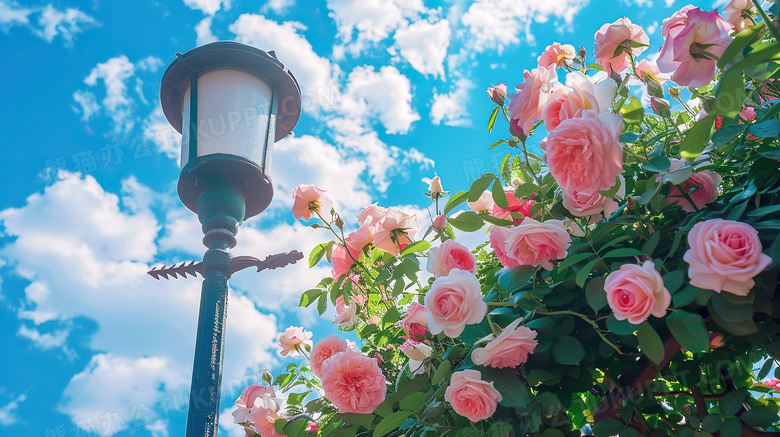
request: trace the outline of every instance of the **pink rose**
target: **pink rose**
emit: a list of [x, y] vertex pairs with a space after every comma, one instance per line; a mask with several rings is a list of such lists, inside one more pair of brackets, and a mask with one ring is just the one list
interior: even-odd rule
[[441, 230], [446, 228], [448, 224], [448, 220], [447, 216], [442, 214], [438, 216], [433, 220], [433, 224], [434, 228]]
[[[661, 32], [664, 42], [657, 64], [661, 72], [672, 74], [671, 79], [679, 85], [698, 88], [710, 83], [714, 77], [717, 69], [717, 58], [721, 56], [733, 39], [729, 36], [732, 26], [721, 17], [716, 10], [705, 12], [698, 8], [688, 5], [663, 21]], [[714, 55], [714, 59], [709, 55]]]
[[344, 352], [347, 348], [347, 342], [333, 335], [329, 335], [329, 336], [321, 340], [314, 345], [310, 353], [310, 364], [311, 372], [320, 379], [322, 378], [322, 366], [325, 360], [326, 360], [338, 352]]
[[398, 256], [403, 249], [407, 245], [412, 243], [412, 239], [419, 230], [417, 225], [416, 216], [410, 215], [391, 207], [384, 216], [378, 221], [374, 227], [374, 246], [394, 256]]
[[307, 345], [311, 347], [312, 343], [311, 339], [313, 334], [300, 327], [296, 327], [290, 326], [285, 332], [281, 334], [278, 343], [281, 348], [280, 354], [283, 356], [297, 357], [301, 356], [300, 350]]
[[589, 77], [578, 71], [567, 74], [565, 86], [558, 88], [551, 96], [542, 113], [542, 118], [548, 131], [552, 131], [564, 120], [581, 116], [583, 110], [592, 110], [598, 113], [608, 110], [617, 90], [617, 84], [613, 79], [603, 77], [598, 80], [594, 77]]
[[467, 202], [469, 206], [474, 212], [481, 213], [489, 213], [493, 209], [494, 203], [491, 191], [484, 191], [478, 200], [474, 202]]
[[248, 408], [250, 409], [256, 406], [261, 406], [272, 409], [278, 409], [278, 405], [273, 387], [263, 385], [259, 383], [255, 383], [245, 388], [238, 399], [235, 401], [235, 405], [241, 408]]
[[437, 335], [443, 331], [449, 338], [457, 338], [463, 331], [466, 324], [475, 324], [481, 322], [485, 315], [487, 308], [485, 304], [478, 279], [471, 273], [455, 268], [450, 271], [449, 275], [436, 279], [425, 296], [424, 303], [427, 310], [426, 315], [428, 326], [432, 334]]
[[474, 364], [497, 368], [516, 367], [520, 364], [526, 362], [529, 353], [532, 353], [538, 342], [535, 339], [538, 333], [524, 326], [518, 327], [522, 319], [517, 319], [505, 328], [499, 335], [489, 342], [483, 347], [475, 348], [471, 355], [472, 360]]
[[734, 32], [739, 32], [745, 29], [745, 20], [742, 16], [743, 12], [749, 10], [754, 6], [751, 0], [732, 0], [724, 7], [723, 11], [726, 16], [725, 20], [734, 27]]
[[725, 291], [742, 296], [747, 296], [754, 285], [753, 278], [764, 270], [773, 261], [770, 257], [762, 253], [763, 249], [756, 230], [747, 224], [730, 220], [713, 219], [697, 223], [688, 234], [688, 241], [690, 248], [684, 255], [684, 259], [689, 265], [690, 284], [700, 288], [711, 289], [717, 292]]
[[338, 244], [333, 246], [331, 258], [332, 266], [333, 264], [332, 275], [333, 279], [338, 280], [343, 275], [348, 275], [351, 268], [357, 258], [359, 258], [360, 252], [350, 254], [345, 247]]
[[275, 411], [271, 409], [259, 407], [261, 408], [253, 408], [251, 414], [251, 420], [255, 426], [255, 432], [259, 434], [262, 437], [284, 437], [277, 433], [274, 427], [274, 422], [282, 417]]
[[571, 45], [566, 44], [562, 45], [556, 42], [551, 45], [547, 46], [542, 54], [538, 57], [537, 62], [539, 66], [545, 67], [549, 67], [553, 65], [557, 67], [562, 67], [575, 58], [576, 54], [574, 47]]
[[507, 86], [504, 82], [494, 87], [490, 87], [487, 89], [487, 93], [492, 102], [499, 105], [503, 105], [503, 103], [507, 94]]
[[[562, 196], [562, 204], [574, 217], [590, 217], [590, 223], [595, 223], [607, 218], [617, 211], [618, 204], [614, 199], [608, 198], [596, 192], [593, 194], [573, 190], [564, 190]], [[623, 176], [619, 174], [620, 186], [615, 197], [621, 199], [625, 196], [625, 181]]]
[[316, 211], [323, 214], [332, 208], [332, 204], [330, 200], [324, 196], [324, 191], [310, 184], [301, 184], [293, 190], [293, 194], [294, 204], [292, 210], [293, 216], [297, 219], [303, 218], [305, 220], [309, 220], [312, 215], [312, 212]]
[[325, 395], [339, 410], [342, 414], [347, 413], [368, 414], [373, 413], [377, 406], [384, 401], [386, 392], [386, 380], [375, 359], [363, 356], [359, 351], [350, 348], [343, 352], [339, 352], [326, 359], [322, 365], [322, 384]]
[[710, 344], [710, 349], [718, 348], [723, 346], [725, 345], [724, 336], [721, 334], [717, 333], [713, 333], [710, 337], [711, 337]]
[[[717, 200], [718, 196], [717, 186], [722, 180], [721, 176], [714, 172], [707, 170], [703, 170], [695, 173], [686, 180], [677, 186], [672, 187], [667, 198], [667, 204], [677, 203], [684, 210], [688, 212], [694, 212], [707, 204]], [[656, 177], [656, 181], [662, 181], [664, 175], [678, 170], [685, 166], [686, 162], [672, 157], [669, 171], [659, 173]], [[692, 201], [696, 208], [684, 196], [678, 187], [681, 187]], [[707, 165], [707, 162], [698, 162], [697, 166]]]
[[505, 256], [516, 261], [518, 265], [541, 266], [547, 270], [552, 270], [552, 260], [565, 258], [571, 241], [571, 237], [562, 221], [553, 219], [541, 223], [527, 216], [518, 227], [510, 228], [503, 243], [503, 248]]
[[636, 68], [637, 74], [645, 81], [647, 76], [649, 76], [656, 80], [660, 84], [662, 84], [669, 79], [668, 75], [661, 73], [657, 65], [656, 61], [652, 60], [643, 59], [637, 63]]
[[350, 253], [354, 254], [357, 261], [361, 252], [365, 247], [373, 241], [373, 232], [370, 225], [363, 225], [357, 230], [349, 234], [345, 239], [346, 246], [350, 249]]
[[623, 149], [618, 140], [622, 124], [622, 116], [606, 113], [598, 114], [590, 109], [582, 112], [581, 117], [564, 120], [558, 127], [549, 134], [545, 142], [540, 143], [540, 147], [546, 152], [548, 168], [555, 179], [562, 188], [586, 192], [595, 192], [608, 189], [614, 185], [617, 176], [623, 172]]
[[336, 312], [337, 314], [333, 321], [334, 324], [338, 324], [342, 329], [351, 327], [359, 320], [359, 316], [357, 314], [357, 307], [365, 300], [361, 295], [354, 296], [350, 305], [346, 305], [343, 296], [339, 296], [336, 300]]
[[492, 416], [495, 412], [497, 407], [497, 403], [503, 399], [500, 393], [494, 388], [493, 383], [482, 380], [480, 372], [472, 369], [468, 369], [452, 373], [450, 383], [445, 392], [445, 401], [451, 404], [455, 412], [473, 422], [478, 422]]
[[621, 320], [628, 319], [629, 323], [637, 325], [646, 320], [651, 314], [659, 318], [664, 316], [667, 308], [671, 302], [671, 295], [664, 285], [662, 277], [655, 269], [652, 261], [645, 261], [641, 266], [633, 264], [623, 264], [618, 271], [614, 271], [607, 276], [604, 287], [607, 295], [607, 301], [616, 319]]
[[[632, 23], [630, 19], [624, 17], [610, 24], [604, 24], [595, 35], [595, 50], [594, 54], [597, 63], [604, 67], [609, 72], [611, 68], [612, 71], [619, 72], [631, 65], [628, 56], [629, 51], [635, 58], [644, 51], [649, 43], [649, 38], [641, 26]], [[625, 48], [619, 55], [613, 56], [619, 46]], [[631, 47], [631, 41], [645, 45], [638, 47]]]
[[540, 66], [530, 72], [526, 70], [524, 73], [524, 82], [516, 86], [517, 93], [512, 96], [508, 108], [511, 114], [512, 121], [516, 123], [515, 128], [516, 133], [521, 133], [529, 135], [535, 121], [541, 118], [544, 107], [547, 103], [551, 94], [561, 85], [558, 81], [556, 67], [544, 67]]
[[427, 331], [428, 327], [426, 316], [427, 311], [425, 307], [414, 301], [409, 307], [406, 315], [402, 321], [402, 327], [405, 332], [410, 338], [415, 339], [419, 336], [423, 336], [424, 337]]
[[398, 348], [409, 358], [416, 361], [422, 361], [429, 357], [432, 352], [432, 347], [422, 342], [409, 339]]
[[428, 189], [429, 191], [428, 196], [434, 199], [440, 196], [438, 195], [443, 192], [443, 188], [441, 184], [440, 176], [436, 176], [432, 179], [428, 178], [423, 178], [421, 181], [428, 184]]
[[780, 379], [772, 377], [764, 382], [763, 381], [763, 385], [776, 390], [780, 390]]
[[490, 246], [503, 266], [510, 268], [516, 267], [520, 265], [519, 261], [509, 256], [506, 250], [506, 241], [511, 234], [511, 229], [502, 227], [495, 226], [491, 228], [489, 234]]
[[448, 240], [443, 243], [437, 248], [431, 248], [428, 253], [427, 270], [437, 278], [448, 275], [451, 269], [456, 268], [476, 274], [476, 260], [474, 255], [464, 246], [452, 240]]
[[380, 219], [386, 215], [388, 210], [386, 208], [380, 207], [375, 204], [373, 204], [366, 207], [360, 212], [358, 221], [362, 225], [368, 225], [373, 227]]
[[308, 421], [307, 427], [305, 431], [307, 433], [317, 433], [319, 430], [319, 426], [316, 422], [310, 421]]
[[504, 188], [504, 192], [508, 205], [508, 209], [503, 208], [494, 203], [491, 214], [495, 217], [500, 219], [513, 221], [516, 223], [522, 222], [522, 218], [514, 218], [511, 213], [519, 213], [524, 217], [530, 216], [530, 211], [532, 207], [536, 202], [531, 199], [524, 201], [514, 196], [515, 189], [509, 188]]
[[[743, 119], [738, 119], [738, 124], [744, 124], [743, 120], [749, 122], [755, 121], [756, 117], [755, 109], [749, 106], [745, 106], [739, 115]], [[716, 130], [720, 129], [722, 127], [723, 117], [717, 114], [714, 125]], [[746, 140], [755, 140], [760, 138], [748, 133], [746, 136]]]

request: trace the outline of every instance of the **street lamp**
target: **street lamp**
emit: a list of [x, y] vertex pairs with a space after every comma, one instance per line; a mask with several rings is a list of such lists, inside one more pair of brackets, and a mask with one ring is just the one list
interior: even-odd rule
[[217, 436], [228, 283], [229, 276], [236, 271], [253, 266], [259, 271], [283, 266], [303, 258], [299, 251], [269, 256], [262, 261], [252, 257], [233, 257], [228, 250], [236, 245], [236, 235], [242, 222], [267, 208], [273, 196], [273, 188], [268, 175], [272, 144], [289, 134], [299, 119], [301, 106], [300, 88], [294, 76], [276, 57], [274, 51], [266, 52], [238, 42], [223, 41], [205, 45], [178, 55], [163, 74], [160, 93], [162, 109], [169, 123], [182, 134], [181, 168], [177, 190], [183, 204], [198, 215], [204, 234], [203, 243], [208, 248], [201, 263], [192, 262], [170, 267], [154, 268], [149, 273], [155, 279], [200, 274], [204, 277], [201, 298], [186, 433], [187, 437], [213, 437]]

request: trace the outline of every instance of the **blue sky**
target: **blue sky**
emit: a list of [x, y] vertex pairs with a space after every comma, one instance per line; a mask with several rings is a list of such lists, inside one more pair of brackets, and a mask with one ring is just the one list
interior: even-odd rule
[[[162, 73], [177, 53], [214, 40], [239, 40], [276, 53], [297, 77], [304, 95], [304, 112], [293, 135], [274, 145], [271, 175], [277, 193], [269, 209], [242, 226], [235, 254], [258, 256], [292, 250], [307, 251], [328, 237], [295, 221], [290, 214], [292, 188], [307, 181], [327, 190], [349, 227], [362, 207], [373, 202], [417, 212], [420, 225], [428, 226], [423, 178], [439, 174], [447, 191], [464, 189], [482, 172], [495, 170], [504, 151], [484, 150], [506, 131], [503, 123], [488, 137], [485, 127], [491, 106], [484, 88], [502, 82], [514, 87], [545, 46], [555, 41], [586, 47], [592, 61], [593, 35], [602, 24], [627, 16], [648, 30], [652, 45], [648, 57], [660, 47], [660, 22], [686, 4], [679, 0], [528, 0], [423, 2], [419, 0], [272, 0], [267, 3], [211, 0], [108, 2], [67, 0], [50, 2], [0, 0], [0, 119], [5, 147], [0, 182], [5, 189], [0, 201], [0, 346], [0, 436], [163, 436], [184, 434], [200, 280], [155, 281], [144, 274], [152, 265], [199, 258], [204, 251], [197, 217], [182, 206], [175, 194], [180, 138], [166, 122], [159, 108], [159, 86]], [[291, 325], [305, 326], [319, 339], [333, 332], [331, 310], [320, 320], [313, 311], [296, 309], [298, 295], [329, 274], [328, 267], [309, 270], [303, 263], [270, 273], [240, 272], [231, 282], [224, 377], [222, 436], [242, 435], [227, 415], [242, 387], [256, 380], [263, 367], [275, 372], [287, 363], [274, 346], [279, 332]], [[712, 9], [711, 2], [693, 2], [704, 9]]]

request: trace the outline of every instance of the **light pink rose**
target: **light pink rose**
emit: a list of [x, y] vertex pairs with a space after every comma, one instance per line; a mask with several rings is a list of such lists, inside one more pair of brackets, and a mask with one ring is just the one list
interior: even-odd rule
[[451, 269], [456, 268], [472, 273], [476, 273], [476, 260], [474, 255], [463, 245], [452, 240], [447, 240], [438, 247], [430, 249], [428, 253], [427, 270], [437, 278], [448, 275]]
[[604, 77], [589, 77], [581, 72], [576, 71], [567, 74], [565, 86], [558, 88], [551, 96], [542, 113], [542, 118], [548, 131], [552, 131], [564, 120], [581, 116], [583, 110], [592, 110], [598, 113], [608, 110], [617, 90], [617, 84], [612, 78]]
[[[542, 111], [547, 103], [551, 94], [561, 85], [558, 81], [557, 73], [555, 67], [543, 67], [541, 66], [536, 69], [524, 72], [524, 82], [516, 86], [517, 93], [510, 97], [510, 103], [508, 107], [511, 114], [512, 121], [515, 122], [516, 133], [522, 133], [528, 136], [536, 120], [540, 119], [542, 115]], [[518, 128], [521, 132], [516, 132]]]
[[641, 266], [634, 264], [623, 264], [618, 271], [614, 271], [607, 276], [604, 286], [607, 296], [608, 303], [616, 319], [621, 320], [628, 319], [629, 323], [637, 325], [646, 320], [651, 314], [659, 318], [664, 316], [667, 308], [671, 302], [671, 295], [664, 285], [662, 277], [655, 269], [652, 261], [645, 261]]
[[427, 183], [429, 192], [427, 195], [433, 199], [437, 198], [439, 194], [443, 192], [443, 189], [440, 178], [439, 176], [436, 176], [432, 179], [426, 177], [422, 179], [422, 182]]
[[432, 348], [427, 344], [413, 340], [409, 339], [402, 344], [399, 348], [401, 351], [403, 353], [409, 358], [416, 361], [422, 361], [429, 357], [432, 352]]
[[350, 253], [354, 254], [357, 261], [361, 252], [365, 247], [373, 241], [373, 232], [370, 225], [363, 225], [357, 230], [349, 234], [345, 239], [346, 246], [350, 249]]
[[375, 359], [364, 356], [357, 350], [349, 348], [345, 351], [336, 353], [324, 361], [322, 368], [322, 384], [325, 396], [338, 408], [340, 413], [347, 413], [368, 414], [372, 413], [380, 403], [384, 401], [386, 392], [386, 380]]
[[320, 379], [322, 378], [322, 366], [325, 360], [326, 360], [338, 352], [344, 352], [347, 348], [347, 342], [333, 335], [329, 335], [329, 336], [321, 340], [314, 345], [310, 353], [310, 364], [311, 372]]
[[529, 353], [532, 353], [538, 342], [535, 339], [538, 333], [524, 326], [518, 327], [522, 319], [517, 319], [505, 328], [499, 335], [489, 342], [483, 347], [475, 348], [471, 355], [472, 360], [474, 364], [497, 368], [516, 367], [520, 364], [526, 362]]
[[348, 275], [351, 267], [359, 256], [360, 252], [350, 254], [347, 249], [339, 244], [334, 245], [331, 257], [331, 261], [333, 266], [332, 273], [333, 280], [338, 280], [343, 275]]
[[336, 312], [337, 314], [333, 321], [334, 324], [338, 324], [342, 329], [352, 327], [359, 319], [357, 312], [358, 302], [353, 298], [353, 299], [349, 306], [345, 304], [343, 296], [339, 296], [336, 301]]
[[[575, 189], [564, 190], [562, 196], [562, 204], [574, 217], [590, 217], [590, 223], [596, 223], [611, 216], [618, 209], [618, 204], [614, 199], [608, 198], [596, 192], [593, 194], [585, 192], [580, 192]], [[621, 199], [625, 197], [625, 180], [623, 176], [619, 174], [620, 186], [615, 197]]]
[[[595, 35], [595, 50], [594, 54], [597, 63], [604, 67], [609, 73], [610, 69], [616, 72], [620, 72], [630, 65], [630, 61], [627, 52], [632, 53], [635, 58], [648, 48], [649, 38], [642, 27], [632, 23], [630, 19], [624, 17], [610, 24], [604, 24]], [[645, 44], [644, 46], [633, 48], [631, 46], [630, 41]], [[613, 57], [616, 49], [621, 46], [625, 49], [617, 56]]]
[[[663, 21], [661, 32], [664, 42], [657, 64], [661, 72], [672, 74], [671, 80], [681, 86], [688, 86], [698, 88], [709, 84], [714, 77], [717, 69], [717, 57], [721, 56], [733, 39], [729, 36], [732, 26], [721, 17], [716, 10], [705, 12], [698, 8], [688, 5]], [[716, 57], [712, 59], [707, 53]]]
[[433, 224], [434, 228], [441, 230], [446, 228], [448, 224], [448, 219], [446, 215], [443, 214], [438, 216], [433, 220]]
[[554, 65], [557, 67], [562, 67], [570, 61], [574, 59], [576, 55], [575, 49], [572, 45], [566, 44], [563, 45], [557, 42], [556, 42], [551, 45], [547, 46], [542, 54], [538, 57], [537, 62], [539, 66], [546, 67]]
[[655, 60], [651, 60], [643, 59], [637, 63], [636, 67], [637, 73], [645, 80], [645, 76], [649, 76], [656, 80], [659, 84], [663, 84], [665, 81], [669, 80], [669, 76], [665, 74], [660, 71]]
[[606, 113], [598, 114], [590, 109], [582, 112], [581, 117], [564, 120], [558, 127], [549, 134], [546, 141], [539, 144], [547, 154], [547, 164], [550, 172], [561, 187], [565, 189], [574, 189], [581, 192], [595, 192], [608, 189], [614, 185], [617, 175], [623, 173], [623, 149], [618, 140], [622, 124], [622, 116]]
[[274, 427], [274, 422], [282, 417], [274, 410], [260, 407], [252, 408], [251, 415], [251, 420], [255, 426], [254, 431], [262, 437], [284, 437], [277, 433]]
[[520, 217], [516, 218], [512, 216], [512, 213], [519, 213], [524, 217], [530, 216], [531, 212], [531, 209], [536, 202], [532, 199], [526, 200], [522, 200], [514, 196], [515, 189], [509, 188], [504, 188], [504, 192], [508, 205], [508, 209], [503, 208], [494, 203], [492, 210], [491, 215], [502, 220], [509, 220], [518, 223], [523, 220]]
[[276, 410], [279, 408], [278, 405], [273, 387], [255, 383], [245, 388], [238, 399], [235, 401], [235, 405], [241, 408], [248, 408], [250, 409], [256, 406], [260, 406]]
[[780, 390], [780, 379], [772, 377], [764, 382], [763, 383], [764, 385], [768, 387], [776, 390]]
[[374, 227], [374, 246], [394, 256], [398, 256], [405, 247], [413, 242], [412, 239], [419, 230], [416, 219], [416, 216], [407, 214], [391, 207], [384, 216], [378, 221]]
[[510, 229], [503, 244], [503, 249], [507, 257], [517, 261], [518, 265], [536, 266], [540, 265], [547, 270], [553, 270], [552, 260], [565, 258], [571, 241], [571, 237], [562, 221], [551, 219], [542, 223], [527, 216], [521, 224]]
[[490, 245], [494, 252], [503, 266], [510, 268], [516, 267], [520, 265], [519, 261], [509, 256], [506, 251], [506, 241], [511, 234], [511, 230], [507, 228], [495, 226], [490, 229], [489, 235]]
[[[746, 20], [742, 17], [742, 12], [748, 10], [754, 7], [752, 0], [732, 0], [724, 7], [723, 12], [726, 17], [726, 21], [730, 23], [734, 27], [734, 31], [739, 32], [745, 29], [745, 24]], [[752, 24], [749, 21], [748, 24]]]
[[492, 102], [496, 104], [502, 105], [504, 101], [507, 94], [507, 86], [504, 82], [494, 87], [490, 87], [487, 89], [487, 93]]
[[307, 427], [305, 431], [307, 433], [317, 433], [319, 430], [319, 426], [316, 422], [310, 421], [308, 421]]
[[485, 304], [478, 279], [471, 273], [456, 268], [451, 270], [448, 276], [441, 277], [435, 280], [426, 295], [424, 301], [426, 311], [426, 318], [430, 332], [434, 335], [444, 332], [449, 338], [457, 338], [463, 331], [466, 324], [475, 324], [481, 322], [485, 315], [487, 308]]
[[401, 325], [406, 334], [412, 339], [416, 339], [420, 336], [424, 337], [428, 327], [426, 316], [427, 311], [425, 307], [417, 302], [413, 302], [409, 307], [406, 315], [403, 319]]
[[[684, 197], [678, 186], [673, 186], [670, 190], [667, 200], [668, 204], [676, 203], [684, 210], [688, 212], [694, 212], [707, 204], [715, 201], [718, 197], [717, 185], [721, 183], [722, 179], [720, 175], [714, 172], [707, 170], [702, 170], [695, 173], [679, 185], [688, 195], [693, 202], [693, 205]], [[687, 164], [685, 161], [674, 158], [670, 158], [671, 163], [669, 171], [659, 173], [656, 177], [656, 181], [661, 181], [664, 175], [678, 170]], [[709, 162], [699, 162], [697, 167], [706, 166]]]
[[474, 202], [467, 202], [469, 206], [474, 212], [481, 213], [490, 213], [493, 208], [494, 204], [491, 191], [486, 191], [483, 192], [478, 200]]
[[372, 227], [383, 217], [386, 215], [388, 210], [386, 208], [380, 207], [375, 204], [373, 204], [366, 207], [360, 212], [358, 221], [362, 225], [368, 225]]
[[497, 407], [497, 403], [503, 399], [500, 393], [494, 388], [493, 383], [482, 380], [480, 372], [472, 369], [453, 372], [450, 380], [450, 384], [445, 391], [445, 401], [451, 404], [455, 412], [473, 422], [477, 422], [491, 417], [495, 412]]
[[713, 219], [697, 223], [688, 234], [688, 241], [690, 248], [684, 255], [684, 259], [689, 265], [690, 284], [700, 288], [711, 289], [717, 292], [725, 291], [742, 296], [747, 296], [754, 285], [753, 278], [764, 270], [773, 261], [770, 257], [762, 253], [763, 249], [756, 230], [747, 224], [730, 220]]
[[311, 332], [307, 331], [300, 327], [296, 327], [290, 326], [285, 332], [281, 334], [278, 343], [281, 348], [280, 354], [283, 356], [297, 357], [301, 356], [300, 349], [307, 345], [311, 347], [312, 343], [311, 339], [313, 334]]
[[332, 209], [332, 202], [324, 195], [324, 191], [310, 184], [301, 184], [292, 191], [294, 203], [292, 210], [293, 216], [297, 219], [303, 218], [305, 220], [309, 220], [312, 215], [312, 212], [317, 211], [321, 214], [325, 214]]

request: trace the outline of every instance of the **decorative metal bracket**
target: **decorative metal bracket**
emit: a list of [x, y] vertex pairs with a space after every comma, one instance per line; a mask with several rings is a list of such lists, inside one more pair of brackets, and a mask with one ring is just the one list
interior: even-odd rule
[[[268, 269], [274, 269], [287, 266], [294, 263], [303, 258], [303, 254], [296, 250], [293, 251], [271, 255], [267, 257], [262, 261], [257, 258], [249, 256], [241, 256], [233, 257], [231, 261], [231, 274], [250, 267], [256, 267], [258, 272]], [[162, 277], [167, 280], [171, 275], [175, 280], [180, 276], [186, 278], [188, 274], [194, 277], [199, 274], [203, 277], [202, 268], [202, 262], [189, 261], [191, 262], [183, 262], [179, 265], [156, 267], [147, 272], [149, 275], [158, 280]]]

